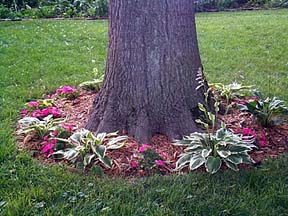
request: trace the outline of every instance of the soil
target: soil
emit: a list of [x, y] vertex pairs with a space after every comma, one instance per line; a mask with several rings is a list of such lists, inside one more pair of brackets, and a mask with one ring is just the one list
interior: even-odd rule
[[[269, 158], [275, 158], [288, 151], [288, 122], [285, 122], [281, 125], [265, 128], [258, 124], [251, 114], [239, 111], [234, 104], [227, 115], [218, 117], [226, 123], [227, 128], [234, 131], [241, 130], [245, 128], [252, 128], [259, 137], [261, 133], [265, 133], [266, 137], [266, 145], [257, 149], [250, 153], [251, 156], [256, 163], [252, 165], [239, 166], [242, 168], [250, 168], [254, 166], [259, 166], [264, 159]], [[139, 147], [142, 145], [136, 141], [133, 137], [129, 137], [125, 144], [121, 149], [108, 151], [107, 154], [112, 160], [113, 165], [111, 169], [103, 168], [105, 174], [111, 176], [120, 176], [124, 177], [135, 176], [143, 176], [151, 173], [145, 170], [135, 169], [131, 167], [131, 162], [140, 160]], [[78, 97], [74, 100], [54, 98], [56, 107], [61, 110], [62, 116], [67, 118], [67, 122], [75, 126], [76, 130], [84, 128], [89, 116], [93, 101], [97, 93], [79, 89], [80, 93]], [[165, 160], [165, 165], [159, 169], [155, 169], [154, 171], [164, 175], [176, 172], [174, 170], [176, 162], [183, 149], [182, 147], [172, 145], [170, 140], [165, 135], [155, 135], [149, 144], [154, 151], [161, 153], [162, 158]], [[27, 135], [18, 135], [17, 139], [20, 149], [27, 149], [32, 152], [35, 157], [46, 163], [61, 163], [68, 164], [64, 161], [55, 161], [54, 159], [45, 157], [40, 153], [43, 146], [44, 142], [40, 140], [33, 134], [29, 134]], [[205, 168], [196, 170], [199, 171], [205, 171]], [[46, 96], [46, 98], [52, 97], [54, 95]], [[187, 170], [181, 171], [186, 172]]]

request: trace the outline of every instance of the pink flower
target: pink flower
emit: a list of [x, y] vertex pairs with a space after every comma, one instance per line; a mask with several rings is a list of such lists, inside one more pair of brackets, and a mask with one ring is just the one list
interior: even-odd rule
[[132, 161], [131, 163], [131, 167], [135, 169], [136, 168], [138, 167], [138, 162], [136, 161]]
[[45, 135], [43, 138], [44, 141], [47, 141], [49, 137], [48, 135]]
[[266, 136], [265, 133], [261, 133], [260, 135], [260, 139], [265, 140], [266, 140]]
[[250, 99], [247, 95], [244, 100], [246, 101], [244, 102], [248, 102]]
[[149, 148], [151, 148], [151, 146], [146, 144], [144, 144], [139, 148], [139, 152], [141, 152], [141, 153], [145, 151]]
[[62, 94], [62, 90], [63, 89], [60, 88], [56, 89], [56, 94]]
[[266, 146], [266, 142], [263, 140], [261, 140], [260, 139], [259, 144], [261, 147], [265, 147]]
[[73, 125], [66, 123], [62, 123], [61, 126], [66, 130], [71, 132], [72, 130], [73, 132], [74, 126]]
[[57, 142], [57, 140], [56, 139], [52, 139], [51, 142], [51, 144], [55, 145]]
[[53, 150], [54, 144], [50, 143], [48, 143], [42, 148], [41, 153], [47, 153], [52, 154], [53, 152]]
[[68, 93], [72, 94], [76, 92], [76, 89], [70, 86], [64, 86], [62, 89], [62, 93], [64, 93], [64, 94]]
[[41, 113], [41, 117], [43, 118], [49, 115], [50, 112], [48, 108], [46, 108], [42, 110]]
[[156, 160], [155, 163], [159, 166], [161, 167], [164, 166], [164, 161], [162, 160]]
[[55, 132], [54, 130], [52, 134], [54, 134], [52, 135], [56, 137], [59, 133], [56, 129]]
[[29, 111], [26, 109], [22, 109], [24, 110], [21, 110], [20, 116], [23, 118], [24, 117], [28, 114]]
[[251, 134], [252, 130], [249, 128], [244, 128], [242, 132], [243, 135], [247, 135]]
[[257, 96], [253, 96], [252, 98], [254, 101], [258, 101], [258, 97]]
[[32, 117], [40, 117], [41, 115], [41, 110], [37, 109], [32, 113], [29, 115]]
[[29, 107], [37, 107], [41, 104], [40, 103], [37, 99], [36, 101], [30, 101], [28, 104]]
[[49, 111], [49, 113], [51, 113], [52, 114], [54, 118], [60, 117], [61, 114], [59, 110], [55, 107], [48, 107]]

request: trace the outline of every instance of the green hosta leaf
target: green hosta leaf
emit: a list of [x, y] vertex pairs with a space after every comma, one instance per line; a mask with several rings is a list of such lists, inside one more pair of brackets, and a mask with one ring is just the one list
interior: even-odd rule
[[84, 167], [85, 167], [90, 164], [92, 160], [95, 156], [95, 154], [87, 154], [86, 156], [85, 154], [84, 161], [83, 160]]
[[238, 171], [239, 170], [236, 164], [233, 163], [227, 160], [224, 160], [226, 165], [227, 165], [227, 167], [235, 171]]
[[189, 166], [190, 170], [194, 170], [198, 168], [203, 164], [205, 163], [205, 159], [202, 157], [198, 155], [196, 156], [195, 156], [191, 158]]
[[111, 168], [112, 167], [112, 163], [110, 158], [106, 156], [104, 157], [100, 157], [98, 158], [106, 167]]
[[203, 145], [195, 144], [196, 145], [192, 145], [184, 149], [185, 152], [192, 152], [197, 151], [203, 149]]
[[106, 145], [107, 149], [118, 149], [124, 146], [125, 144], [125, 142], [121, 142], [128, 139], [128, 136], [117, 136], [119, 137], [111, 138]]
[[208, 124], [199, 119], [196, 119], [195, 122], [201, 125], [205, 128], [208, 128], [210, 126]]
[[239, 153], [249, 151], [252, 149], [248, 146], [242, 145], [231, 145], [229, 148], [229, 150], [233, 153]]
[[203, 149], [201, 153], [201, 155], [203, 158], [207, 158], [210, 154], [212, 151], [212, 149]]
[[237, 103], [237, 108], [241, 110], [242, 111], [248, 111], [248, 107], [246, 105], [238, 104]]
[[105, 133], [100, 133], [96, 135], [96, 141], [95, 139], [96, 145], [101, 145], [103, 142], [107, 134]]
[[206, 113], [206, 109], [203, 104], [199, 103], [198, 102], [198, 106], [201, 111], [205, 113]]
[[183, 140], [175, 140], [173, 141], [173, 145], [178, 146], [185, 146], [190, 145], [191, 141], [192, 140], [181, 139]]
[[230, 156], [226, 158], [227, 160], [228, 161], [235, 164], [239, 164], [242, 163], [242, 157], [237, 154], [232, 154], [234, 155], [230, 155]]
[[18, 121], [21, 125], [22, 124], [27, 127], [33, 124], [40, 124], [41, 122], [38, 118], [32, 117], [25, 117], [21, 119]]
[[184, 168], [189, 163], [192, 156], [192, 155], [185, 154], [181, 157], [180, 157], [176, 163], [176, 170], [178, 170]]
[[210, 121], [211, 119], [211, 122], [215, 122], [215, 115], [210, 112], [207, 112], [207, 114]]
[[239, 156], [240, 157], [242, 158], [242, 163], [251, 164], [251, 163], [255, 163], [255, 161], [249, 156], [247, 152], [243, 153], [240, 153]]
[[216, 133], [216, 139], [220, 140], [224, 138], [226, 134], [226, 128], [221, 128], [217, 130]]
[[78, 151], [74, 149], [69, 149], [69, 150], [64, 152], [64, 157], [62, 157], [68, 160], [72, 160], [76, 159], [79, 154], [79, 151]]
[[106, 147], [104, 145], [100, 145], [95, 147], [95, 152], [93, 153], [96, 153], [99, 157], [104, 158], [106, 153]]
[[205, 165], [207, 172], [211, 173], [212, 174], [216, 173], [220, 168], [222, 163], [221, 159], [218, 157], [209, 156], [207, 160], [206, 161]]
[[217, 150], [218, 155], [222, 158], [226, 158], [231, 155], [231, 152], [230, 151], [222, 150]]

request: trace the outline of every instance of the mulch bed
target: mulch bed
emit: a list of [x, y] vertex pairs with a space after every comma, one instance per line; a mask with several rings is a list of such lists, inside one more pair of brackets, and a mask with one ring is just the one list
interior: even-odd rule
[[[257, 123], [251, 114], [247, 113], [241, 112], [234, 106], [226, 116], [227, 117], [220, 116], [228, 128], [234, 131], [245, 128], [251, 128], [258, 134], [265, 133], [267, 139], [266, 142], [266, 146], [253, 151], [250, 155], [255, 161], [258, 166], [265, 158], [275, 158], [285, 152], [288, 152], [288, 122], [269, 128], [263, 128]], [[111, 176], [120, 176], [124, 177], [135, 176], [143, 176], [149, 174], [144, 170], [136, 170], [131, 167], [131, 162], [139, 159], [140, 156], [138, 151], [141, 144], [136, 141], [133, 137], [129, 137], [124, 147], [120, 149], [107, 152], [107, 155], [112, 159], [113, 163], [112, 168], [110, 169], [103, 168], [105, 174]], [[79, 95], [75, 100], [70, 100], [63, 98], [59, 99], [55, 98], [55, 105], [67, 119], [68, 123], [73, 125], [80, 129], [84, 127], [88, 120], [93, 101], [97, 93], [81, 90]], [[159, 170], [160, 174], [176, 173], [173, 170], [179, 155], [183, 151], [182, 147], [171, 145], [171, 141], [166, 136], [160, 135], [155, 135], [149, 144], [155, 151], [165, 153], [161, 155], [165, 161], [165, 165]], [[27, 135], [18, 135], [17, 139], [20, 149], [27, 149], [32, 152], [35, 157], [46, 163], [67, 163], [64, 161], [56, 161], [51, 158], [45, 158], [40, 152], [43, 146], [43, 141], [35, 140], [35, 137], [32, 133]], [[252, 167], [253, 165], [243, 167], [247, 168]], [[200, 172], [206, 169], [199, 169]]]

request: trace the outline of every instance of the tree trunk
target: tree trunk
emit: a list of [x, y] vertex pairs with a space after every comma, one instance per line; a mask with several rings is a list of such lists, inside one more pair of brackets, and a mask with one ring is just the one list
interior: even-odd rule
[[109, 17], [109, 39], [108, 58], [103, 86], [96, 98], [93, 105], [92, 113], [86, 128], [95, 132], [125, 131], [143, 143], [147, 143], [154, 134], [163, 134], [175, 138], [198, 130], [194, 120], [199, 114], [197, 106], [199, 102], [204, 102], [204, 94], [207, 84], [197, 90], [195, 89], [199, 84], [196, 79], [197, 71], [202, 69], [198, 46], [195, 23], [193, 0], [110, 0]]

